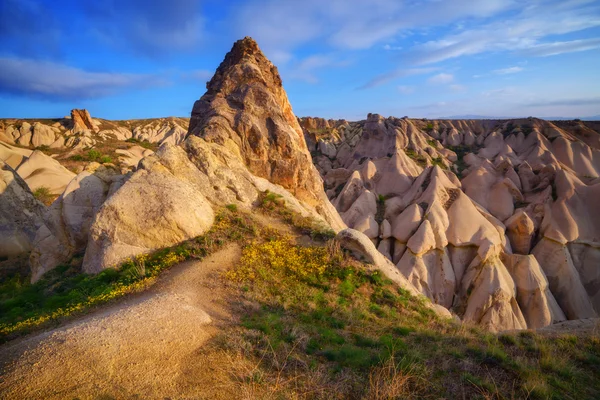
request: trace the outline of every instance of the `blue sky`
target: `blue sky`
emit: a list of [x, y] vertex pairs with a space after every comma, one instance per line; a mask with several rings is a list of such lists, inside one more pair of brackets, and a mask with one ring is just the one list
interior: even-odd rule
[[0, 117], [56, 117], [68, 114], [71, 108], [87, 108], [93, 116], [112, 119], [189, 116], [193, 102], [205, 92], [205, 84], [235, 40], [248, 35], [254, 37], [264, 52], [278, 67], [296, 115], [359, 120], [371, 112], [387, 115], [431, 118], [460, 115], [566, 117], [600, 116], [600, 2], [587, 0], [537, 1], [488, 0], [474, 1], [402, 0], [260, 0], [238, 1], [214, 0], [114, 0], [92, 1], [70, 0], [0, 0]]

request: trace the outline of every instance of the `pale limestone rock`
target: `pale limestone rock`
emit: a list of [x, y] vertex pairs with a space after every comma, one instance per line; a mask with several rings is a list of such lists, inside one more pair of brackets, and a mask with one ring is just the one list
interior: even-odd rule
[[399, 271], [388, 259], [378, 252], [373, 243], [364, 234], [352, 229], [344, 229], [337, 234], [336, 239], [340, 244], [342, 248], [349, 250], [359, 259], [361, 259], [368, 263], [372, 264], [389, 279], [414, 295], [420, 294], [407, 280]]
[[44, 215], [44, 225], [36, 234], [30, 259], [30, 266], [32, 273], [32, 282], [36, 281], [45, 273], [60, 264], [66, 262], [77, 253], [83, 253], [87, 245], [89, 229], [96, 214], [107, 197], [121, 184], [124, 177], [120, 175], [113, 169], [104, 167], [97, 163], [91, 163], [86, 170], [76, 176], [67, 186], [64, 192], [53, 203]]
[[417, 255], [422, 254], [431, 250], [436, 247], [436, 239], [429, 220], [424, 220], [419, 227], [413, 236], [407, 241], [407, 246], [413, 253]]
[[387, 239], [391, 237], [392, 235], [392, 229], [391, 225], [387, 219], [384, 219], [381, 224], [380, 227], [380, 238], [383, 239]]
[[56, 139], [54, 130], [50, 127], [40, 123], [41, 122], [35, 122], [33, 125], [33, 131], [31, 141], [31, 145], [34, 147], [38, 147], [43, 145], [48, 146], [52, 145]]
[[522, 209], [518, 209], [510, 218], [505, 221], [505, 224], [507, 228], [506, 233], [510, 241], [513, 251], [519, 254], [529, 254], [534, 232], [535, 234], [535, 227], [534, 223], [527, 213]]
[[434, 249], [421, 254], [415, 254], [410, 250], [406, 251], [397, 265], [398, 268], [408, 280], [418, 291], [426, 296], [435, 303], [441, 305], [446, 308], [450, 308], [453, 302], [454, 293], [456, 289], [456, 278], [446, 250], [440, 250]]
[[192, 185], [176, 177], [160, 164], [156, 163], [150, 170], [140, 169], [115, 193], [104, 203], [98, 212], [90, 229], [89, 239], [84, 259], [83, 270], [89, 273], [97, 273], [104, 269], [115, 267], [127, 258], [159, 248], [172, 245], [202, 234], [208, 230], [214, 221], [214, 214], [212, 208], [204, 196], [197, 192]]
[[357, 230], [357, 231], [361, 232], [371, 239], [376, 239], [379, 235], [379, 227], [373, 215], [367, 215], [353, 224], [353, 229]]
[[409, 206], [400, 214], [394, 220], [392, 226], [392, 236], [401, 242], [406, 243], [415, 232], [421, 223], [423, 216], [423, 212], [421, 208], [418, 204], [413, 204]]
[[61, 194], [69, 183], [76, 175], [64, 167], [57, 161], [37, 150], [32, 152], [29, 158], [22, 163], [17, 169], [17, 173], [25, 180], [32, 191], [40, 187], [45, 187], [49, 189], [51, 194]]
[[12, 169], [17, 169], [21, 163], [31, 156], [33, 152], [32, 150], [24, 149], [4, 143], [0, 142], [0, 160], [9, 165]]
[[16, 256], [31, 250], [32, 244], [36, 231], [42, 224], [42, 215], [44, 211], [44, 206], [36, 200], [29, 189], [26, 184], [10, 166], [0, 160], [0, 258]]
[[579, 275], [575, 267], [570, 253], [566, 245], [554, 241], [547, 238], [543, 238], [533, 249], [532, 252], [542, 268], [548, 280], [550, 289], [556, 300], [564, 312], [568, 319], [573, 319], [592, 318], [598, 316], [582, 283]]
[[477, 256], [466, 271], [461, 282], [460, 303], [464, 307], [463, 320], [479, 324], [493, 332], [527, 328], [527, 324], [517, 302], [515, 284], [506, 268], [497, 257], [492, 257], [483, 264]]
[[341, 217], [348, 226], [353, 227], [359, 222], [370, 216], [374, 216], [377, 211], [377, 203], [375, 194], [367, 190], [365, 190], [352, 205], [347, 211], [341, 214]]
[[527, 323], [528, 329], [535, 329], [566, 320], [565, 316], [549, 289], [548, 281], [536, 259], [533, 255], [528, 255], [504, 254], [502, 260], [512, 277], [516, 285], [517, 291], [517, 300]]
[[392, 245], [392, 240], [394, 239], [384, 239], [382, 240], [381, 240], [377, 248], [377, 250], [389, 260], [391, 261], [392, 259], [391, 251]]

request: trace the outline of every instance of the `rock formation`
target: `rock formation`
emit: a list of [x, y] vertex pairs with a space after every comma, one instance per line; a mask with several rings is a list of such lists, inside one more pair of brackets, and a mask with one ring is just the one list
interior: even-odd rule
[[31, 250], [34, 237], [36, 232], [42, 225], [42, 217], [44, 210], [44, 206], [36, 200], [27, 186], [10, 165], [0, 161], [0, 259], [9, 258]]
[[189, 134], [201, 137], [208, 142], [220, 144], [237, 154], [251, 172], [289, 190], [300, 200], [315, 207], [319, 213], [323, 215], [334, 228], [341, 229], [343, 224], [324, 194], [320, 176], [312, 164], [302, 131], [293, 113], [276, 67], [265, 57], [254, 40], [247, 37], [236, 42], [207, 85], [207, 92], [194, 104], [189, 127]]
[[564, 320], [596, 316], [600, 310], [600, 268], [600, 222], [593, 203], [600, 197], [600, 134], [590, 128], [563, 129], [550, 122], [534, 119], [507, 121], [434, 121], [386, 118], [371, 113], [365, 121], [356, 122], [301, 119], [307, 142], [312, 143], [313, 160], [324, 180], [328, 195], [348, 226], [362, 232], [371, 239], [381, 253], [391, 260], [414, 286], [433, 301], [450, 309], [466, 321], [475, 322], [494, 330], [537, 328]]

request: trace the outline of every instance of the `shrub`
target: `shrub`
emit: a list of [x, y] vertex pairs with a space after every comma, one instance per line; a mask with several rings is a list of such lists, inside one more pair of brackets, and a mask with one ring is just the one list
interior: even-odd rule
[[110, 156], [104, 155], [100, 157], [99, 162], [102, 163], [112, 163], [112, 158]]
[[94, 149], [90, 149], [87, 154], [87, 160], [90, 161], [98, 161], [102, 156], [102, 155], [99, 151]]
[[36, 189], [33, 193], [34, 197], [41, 202], [48, 206], [52, 203], [55, 197], [51, 193], [49, 188], [47, 187], [41, 186]]

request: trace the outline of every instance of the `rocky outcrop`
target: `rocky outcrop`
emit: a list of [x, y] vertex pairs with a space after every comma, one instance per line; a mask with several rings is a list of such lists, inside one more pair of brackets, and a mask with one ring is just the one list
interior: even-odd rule
[[72, 125], [71, 129], [74, 134], [78, 134], [83, 133], [87, 131], [96, 131], [98, 130], [96, 125], [92, 119], [89, 112], [84, 109], [72, 109], [71, 112], [71, 121]]
[[169, 246], [200, 235], [210, 228], [214, 220], [214, 213], [208, 200], [187, 181], [176, 176], [164, 165], [160, 162], [161, 153], [155, 156], [150, 156], [139, 170], [134, 173], [116, 192], [105, 201], [96, 214], [90, 229], [82, 270], [88, 273], [97, 273], [106, 268], [117, 266], [127, 258], [162, 247]]
[[31, 250], [35, 233], [42, 224], [42, 217], [44, 210], [44, 206], [34, 198], [27, 185], [9, 165], [0, 160], [0, 259], [9, 258], [27, 252]]
[[207, 92], [194, 104], [189, 127], [189, 135], [199, 136], [208, 142], [219, 144], [229, 149], [240, 158], [252, 174], [266, 179], [271, 182], [282, 186], [294, 194], [298, 199], [315, 208], [337, 230], [345, 227], [323, 192], [322, 181], [318, 172], [312, 164], [302, 131], [289, 103], [276, 67], [266, 58], [252, 39], [248, 37], [236, 42], [207, 85]]
[[[483, 325], [492, 330], [537, 328], [568, 319], [595, 317], [600, 307], [600, 271], [597, 266], [600, 259], [600, 221], [594, 203], [600, 196], [599, 164], [600, 134], [592, 129], [561, 129], [552, 123], [531, 118], [511, 121], [410, 120], [369, 114], [364, 122], [342, 122], [308, 119], [302, 122], [306, 137], [314, 138], [313, 161], [322, 175], [328, 195], [349, 227], [360, 230], [372, 241], [382, 255], [392, 261], [414, 287], [433, 301], [456, 312], [462, 319]], [[383, 234], [383, 223], [391, 225], [391, 238]], [[379, 235], [373, 235], [379, 223]]]
[[32, 281], [36, 281], [46, 272], [60, 264], [67, 262], [75, 255], [82, 255], [87, 247], [89, 229], [96, 214], [108, 196], [117, 190], [126, 178], [113, 169], [104, 167], [97, 163], [92, 163], [69, 183], [63, 193], [58, 197], [44, 214], [43, 218], [44, 224], [36, 233], [30, 258], [30, 264], [32, 275]]

